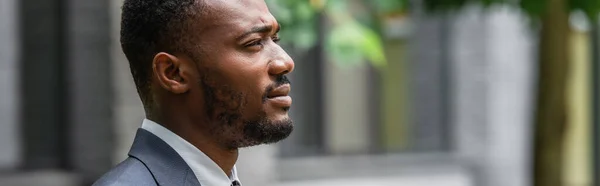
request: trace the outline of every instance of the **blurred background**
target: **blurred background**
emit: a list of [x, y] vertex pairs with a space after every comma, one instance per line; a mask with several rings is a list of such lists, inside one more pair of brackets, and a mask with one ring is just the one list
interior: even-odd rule
[[[266, 0], [282, 27], [282, 44], [295, 60], [296, 68], [292, 76], [294, 104], [291, 114], [297, 128], [288, 139], [277, 144], [243, 149], [237, 167], [244, 186], [365, 186], [600, 186], [600, 133], [600, 103], [597, 98], [600, 93], [600, 35], [597, 18], [600, 4], [597, 0], [331, 0]], [[0, 185], [13, 186], [43, 185], [69, 186], [88, 185], [125, 157], [144, 116], [126, 61], [119, 44], [120, 0], [0, 0]]]

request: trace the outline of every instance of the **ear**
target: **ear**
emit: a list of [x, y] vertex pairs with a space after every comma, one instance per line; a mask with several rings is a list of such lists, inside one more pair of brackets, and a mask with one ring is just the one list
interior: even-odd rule
[[161, 52], [154, 56], [153, 63], [153, 72], [157, 78], [158, 82], [162, 88], [166, 90], [175, 94], [179, 94], [187, 92], [190, 88], [190, 81], [189, 77], [185, 75], [187, 68], [185, 62], [179, 58], [173, 55]]

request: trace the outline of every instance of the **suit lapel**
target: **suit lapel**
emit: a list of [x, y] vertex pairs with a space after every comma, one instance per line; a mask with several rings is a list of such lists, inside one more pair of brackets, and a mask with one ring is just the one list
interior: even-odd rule
[[177, 185], [200, 186], [196, 177], [190, 168], [174, 149], [162, 140], [153, 134], [143, 129], [138, 129], [134, 142], [130, 151], [129, 155], [142, 161], [150, 171], [159, 185]]

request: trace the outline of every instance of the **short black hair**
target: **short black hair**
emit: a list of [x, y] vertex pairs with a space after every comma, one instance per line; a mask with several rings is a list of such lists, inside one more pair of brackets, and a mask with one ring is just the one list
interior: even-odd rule
[[149, 85], [152, 69], [152, 61], [155, 55], [160, 52], [186, 52], [186, 44], [182, 42], [186, 35], [189, 24], [187, 23], [196, 13], [200, 7], [201, 0], [125, 0], [122, 9], [121, 27], [120, 36], [121, 47], [129, 62], [131, 72], [140, 98], [147, 112], [151, 103], [150, 83]]

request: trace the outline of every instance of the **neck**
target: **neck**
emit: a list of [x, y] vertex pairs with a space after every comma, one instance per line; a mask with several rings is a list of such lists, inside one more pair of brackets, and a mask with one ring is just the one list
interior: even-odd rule
[[222, 145], [210, 134], [209, 130], [203, 130], [201, 126], [208, 126], [206, 125], [192, 122], [184, 117], [162, 117], [158, 118], [149, 118], [159, 123], [193, 145], [201, 151], [220, 167], [229, 178], [231, 174], [238, 157], [238, 149], [233, 150], [226, 148]]

